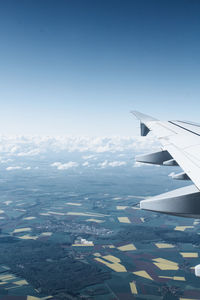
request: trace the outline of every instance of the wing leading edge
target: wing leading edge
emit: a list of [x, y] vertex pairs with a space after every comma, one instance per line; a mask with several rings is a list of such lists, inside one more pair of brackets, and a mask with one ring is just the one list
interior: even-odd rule
[[140, 120], [141, 134], [142, 136], [146, 136], [150, 131], [158, 138], [162, 145], [162, 149], [158, 152], [137, 156], [136, 161], [145, 163], [156, 164], [166, 166], [180, 166], [183, 170], [183, 172], [171, 175], [173, 179], [184, 180], [193, 180], [194, 185], [189, 186], [156, 196], [140, 202], [140, 206], [142, 209], [180, 216], [196, 218], [200, 218], [200, 125], [194, 123], [183, 121], [161, 121], [149, 116], [136, 111], [132, 111], [136, 118]]

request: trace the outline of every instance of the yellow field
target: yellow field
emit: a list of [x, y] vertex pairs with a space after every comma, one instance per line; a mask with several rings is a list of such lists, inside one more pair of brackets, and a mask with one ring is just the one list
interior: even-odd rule
[[32, 216], [24, 218], [22, 219], [27, 220], [32, 220], [36, 218], [37, 217], [30, 217]]
[[181, 281], [185, 281], [185, 277], [182, 277], [178, 276], [180, 277], [176, 276], [171, 277], [169, 276], [159, 276], [159, 278], [169, 279], [174, 280]]
[[44, 232], [40, 234], [42, 235], [40, 236], [51, 236], [52, 234], [52, 232]]
[[175, 246], [171, 244], [163, 243], [155, 243], [155, 245], [159, 248], [174, 248]]
[[165, 259], [161, 258], [157, 258], [152, 260], [160, 263], [175, 265], [178, 265], [178, 263]]
[[158, 263], [154, 262], [154, 266], [155, 265], [161, 270], [177, 270], [180, 268], [176, 265], [168, 264]]
[[31, 228], [19, 228], [17, 229], [16, 229], [12, 232], [15, 233], [24, 232], [31, 231]]
[[185, 230], [190, 228], [194, 228], [194, 226], [177, 226], [173, 229], [179, 231], [185, 231]]
[[7, 275], [0, 275], [0, 280], [3, 281], [7, 281], [12, 280], [16, 278], [14, 275], [10, 274], [5, 274]]
[[136, 250], [136, 246], [135, 248], [134, 244], [129, 244], [122, 246], [116, 248], [122, 251], [129, 251]]
[[153, 280], [151, 276], [144, 270], [140, 270], [142, 271], [133, 272], [133, 274], [147, 279], [152, 280]]
[[103, 258], [110, 261], [114, 263], [118, 263], [121, 262], [120, 259], [114, 256], [110, 255], [105, 255], [107, 256], [103, 256]]
[[153, 259], [154, 266], [155, 264], [159, 269], [164, 270], [178, 270], [179, 268], [178, 264], [175, 262], [165, 259], [161, 258], [156, 258], [158, 259]]
[[126, 268], [121, 264], [119, 263], [111, 263], [107, 262], [104, 260], [100, 258], [96, 258], [98, 257], [94, 258], [95, 260], [100, 262], [104, 264], [108, 267], [115, 271], [116, 272], [127, 272]]
[[118, 217], [119, 222], [124, 223], [131, 223], [128, 217]]
[[23, 235], [25, 236], [21, 236], [18, 238], [28, 240], [30, 239], [35, 240], [39, 237], [37, 236]]
[[197, 258], [198, 257], [198, 253], [196, 252], [181, 252], [179, 253], [183, 256], [181, 257], [188, 258]]
[[124, 210], [128, 208], [128, 206], [116, 206], [116, 209], [119, 210]]
[[129, 283], [130, 285], [131, 293], [134, 294], [138, 294], [135, 282], [131, 282]]
[[179, 300], [197, 300], [199, 299], [189, 298], [179, 298]]
[[27, 285], [28, 285], [28, 282], [25, 280], [18, 280], [20, 281], [12, 282], [15, 284], [20, 286]]

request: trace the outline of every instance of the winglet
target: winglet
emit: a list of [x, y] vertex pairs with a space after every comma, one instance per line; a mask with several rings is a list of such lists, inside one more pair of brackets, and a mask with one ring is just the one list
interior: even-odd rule
[[131, 111], [131, 112], [136, 118], [140, 120], [141, 136], [145, 136], [149, 133], [150, 129], [149, 129], [147, 124], [145, 123], [151, 121], [156, 121], [158, 120], [152, 117], [141, 113], [137, 111]]

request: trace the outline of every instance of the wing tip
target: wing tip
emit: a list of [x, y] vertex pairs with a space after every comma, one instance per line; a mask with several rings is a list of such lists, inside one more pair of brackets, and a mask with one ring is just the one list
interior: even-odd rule
[[148, 115], [147, 115], [135, 110], [131, 110], [130, 113], [131, 113], [138, 119], [142, 122], [154, 121], [158, 121], [158, 119], [152, 117]]

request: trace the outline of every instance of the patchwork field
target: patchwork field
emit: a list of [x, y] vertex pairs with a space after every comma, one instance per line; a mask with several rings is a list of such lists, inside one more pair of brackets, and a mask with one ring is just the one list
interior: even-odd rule
[[[200, 224], [198, 220], [180, 218], [141, 211], [138, 206], [139, 201], [153, 193], [159, 193], [162, 179], [157, 171], [147, 167], [142, 174], [142, 170], [132, 169], [115, 173], [105, 170], [95, 171], [95, 175], [89, 172], [82, 175], [73, 172], [67, 175], [56, 172], [52, 178], [48, 176], [48, 171], [38, 171], [35, 175], [31, 173], [30, 178], [19, 176], [14, 178], [6, 177], [1, 193], [0, 202], [0, 297], [12, 295], [19, 296], [29, 295], [29, 300], [37, 298], [44, 299], [92, 299], [102, 300], [125, 299], [173, 299], [177, 300], [186, 299], [198, 299], [200, 294], [199, 279], [194, 274], [194, 265], [199, 264], [200, 230]], [[139, 184], [141, 174], [146, 187]], [[148, 179], [149, 175], [154, 176], [153, 185]]]

